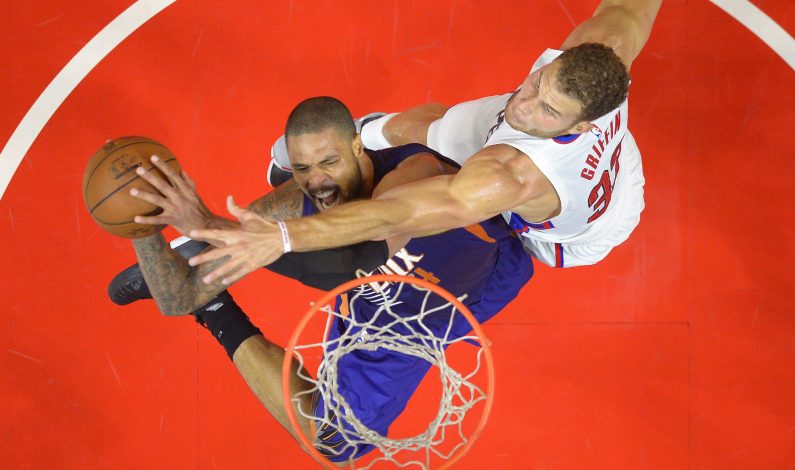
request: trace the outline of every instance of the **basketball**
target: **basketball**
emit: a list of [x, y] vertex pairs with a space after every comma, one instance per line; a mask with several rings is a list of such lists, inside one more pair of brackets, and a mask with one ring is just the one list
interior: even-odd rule
[[163, 209], [130, 195], [130, 189], [135, 188], [150, 192], [157, 193], [156, 189], [138, 175], [135, 169], [142, 167], [149, 171], [155, 171], [165, 179], [164, 175], [153, 166], [150, 157], [156, 155], [177, 172], [181, 171], [180, 166], [173, 154], [161, 143], [145, 137], [132, 136], [118, 138], [107, 142], [93, 155], [86, 168], [83, 178], [83, 196], [86, 207], [93, 219], [104, 229], [112, 234], [130, 239], [148, 237], [165, 227], [134, 223], [134, 217], [157, 215]]

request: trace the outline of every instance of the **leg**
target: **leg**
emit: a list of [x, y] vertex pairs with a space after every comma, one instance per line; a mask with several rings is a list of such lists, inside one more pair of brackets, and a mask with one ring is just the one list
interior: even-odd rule
[[[298, 441], [297, 433], [291, 424], [284, 408], [286, 403], [282, 393], [282, 365], [285, 355], [284, 349], [266, 340], [259, 329], [254, 326], [228, 292], [224, 292], [208, 304], [194, 313], [197, 322], [209, 330], [226, 352], [251, 390], [272, 416]], [[298, 363], [293, 359], [290, 388], [291, 395], [312, 389], [313, 385], [297, 376]], [[295, 409], [299, 426], [306, 436], [313, 437], [308, 419], [301, 416], [296, 406]], [[305, 414], [311, 413], [311, 394], [304, 394], [302, 398], [301, 408]]]
[[[248, 338], [238, 347], [233, 356], [233, 362], [251, 390], [271, 415], [298, 440], [297, 435], [290, 422], [284, 407], [285, 399], [282, 394], [282, 365], [285, 353], [284, 349], [268, 341], [261, 335], [256, 335]], [[296, 373], [298, 366], [297, 362], [293, 360], [291, 387], [292, 394], [312, 388], [311, 384], [299, 378]], [[294, 407], [297, 418], [302, 431], [307, 436], [312, 437], [309, 420], [301, 415], [296, 407]], [[300, 406], [307, 414], [311, 409], [311, 396], [307, 393]]]
[[[118, 305], [125, 305], [143, 299], [151, 299], [152, 296], [148, 286], [145, 281], [139, 264], [136, 263], [118, 274], [114, 277], [108, 287], [108, 294], [111, 300]], [[196, 241], [184, 236], [175, 239], [170, 242], [171, 248], [183, 258], [188, 259], [198, 254], [206, 248], [208, 243]]]
[[390, 144], [394, 146], [402, 145], [412, 143], [419, 143], [427, 145], [427, 135], [428, 129], [431, 123], [441, 118], [450, 107], [437, 103], [429, 103], [414, 107], [395, 116], [387, 122], [383, 127], [383, 134]]

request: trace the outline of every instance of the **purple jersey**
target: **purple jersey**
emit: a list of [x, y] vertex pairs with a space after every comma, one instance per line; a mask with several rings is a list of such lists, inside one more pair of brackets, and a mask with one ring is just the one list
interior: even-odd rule
[[[520, 290], [533, 274], [532, 259], [525, 253], [520, 242], [500, 216], [467, 227], [455, 229], [432, 236], [415, 238], [371, 274], [398, 274], [423, 278], [439, 285], [458, 297], [466, 295], [463, 301], [480, 323], [487, 321], [518, 295]], [[357, 350], [343, 356], [338, 365], [339, 389], [361, 422], [385, 436], [389, 426], [401, 413], [430, 366], [426, 360], [390, 351], [379, 349], [375, 351]], [[362, 294], [350, 311], [358, 322], [371, 321], [373, 325], [382, 326], [393, 321], [388, 315], [378, 315], [378, 309], [385, 297], [394, 300], [391, 310], [397, 314], [414, 315], [419, 312], [426, 295], [411, 288], [402, 289], [398, 295], [395, 286], [385, 283], [381, 285], [366, 284], [358, 288]], [[384, 175], [398, 166], [403, 160], [421, 152], [430, 152], [449, 164], [458, 165], [419, 143], [394, 148], [367, 152], [374, 164], [376, 186]], [[350, 447], [332, 427], [321, 431], [318, 436], [322, 443], [337, 450], [339, 454], [323, 452], [333, 461], [347, 460], [354, 452], [357, 457], [370, 450], [370, 446]], [[449, 306], [429, 316], [422, 322], [441, 338], [445, 334], [451, 313]], [[449, 337], [456, 338], [467, 334], [472, 328], [457, 314]], [[347, 321], [336, 319], [328, 338], [332, 341], [348, 328]], [[317, 212], [308, 197], [304, 199], [304, 216]], [[424, 307], [428, 310], [445, 301], [432, 295], [432, 302]], [[317, 404], [316, 416], [322, 416], [323, 401]], [[398, 333], [406, 326], [391, 327]]]

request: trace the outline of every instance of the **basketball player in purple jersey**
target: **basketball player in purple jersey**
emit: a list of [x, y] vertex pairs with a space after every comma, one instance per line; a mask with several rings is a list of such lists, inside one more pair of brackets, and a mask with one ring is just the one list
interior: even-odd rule
[[[372, 152], [362, 146], [347, 108], [335, 99], [322, 97], [305, 100], [290, 114], [286, 132], [295, 178], [250, 205], [252, 211], [279, 222], [318, 213], [357, 198], [367, 198], [415, 180], [456, 171], [457, 164], [422, 145], [414, 144]], [[472, 226], [409, 240], [400, 236], [385, 242], [392, 257], [371, 271], [375, 273], [394, 273], [426, 278], [458, 296], [466, 294], [464, 302], [480, 322], [488, 320], [512, 300], [532, 275], [532, 264], [519, 241], [499, 216]], [[213, 333], [264, 406], [289, 431], [295, 435], [284, 410], [280, 386], [284, 349], [269, 342], [234, 302], [222, 283], [205, 284], [201, 280], [212, 264], [192, 268], [169, 248], [161, 234], [133, 241], [143, 274], [163, 314], [180, 316], [190, 312]], [[361, 423], [385, 436], [391, 423], [398, 417], [430, 366], [424, 359], [381, 349], [346, 354], [340, 361], [338, 379], [342, 391]], [[165, 209], [161, 215], [139, 219], [152, 224], [170, 223], [183, 232], [194, 226], [231, 226], [236, 223], [212, 215], [197, 196], [193, 182], [152, 159], [168, 178], [170, 185], [152, 173], [139, 170], [139, 174], [161, 192], [163, 196], [140, 191], [133, 194]], [[373, 448], [369, 444], [350, 445], [334, 427], [349, 427], [332, 416], [332, 426], [322, 428], [315, 435], [319, 450], [335, 462], [359, 457]], [[404, 289], [395, 299], [399, 304], [397, 313], [416, 314], [425, 297], [413, 289]], [[379, 325], [378, 303], [361, 299], [354, 308], [357, 318]], [[442, 338], [451, 311], [438, 311], [426, 326]], [[465, 322], [454, 322], [450, 339], [465, 335], [471, 329]], [[302, 409], [315, 408], [315, 416], [324, 415], [322, 398], [312, 404], [308, 398]], [[313, 431], [308, 418], [298, 417], [304, 433], [311, 436]], [[294, 391], [306, 390], [310, 385], [294, 377]], [[346, 326], [336, 319], [330, 334], [338, 335]], [[336, 273], [332, 273], [333, 282], [341, 282]], [[385, 295], [394, 295], [387, 286]]]
[[627, 132], [629, 68], [647, 40], [661, 0], [603, 0], [591, 18], [577, 27], [558, 50], [547, 50], [536, 61], [526, 79], [515, 92], [460, 104], [449, 108], [431, 104], [370, 121], [361, 129], [365, 145], [375, 147], [420, 141], [462, 164], [462, 171], [400, 187], [370, 201], [357, 202], [316, 216], [292, 220], [279, 227], [229, 203], [230, 210], [244, 225], [231, 230], [199, 230], [193, 235], [225, 246], [191, 259], [194, 264], [229, 256], [229, 261], [207, 276], [208, 282], [223, 278], [229, 283], [281, 256], [287, 250], [304, 251], [409, 233], [460, 227], [501, 214], [521, 237], [527, 252], [550, 266], [567, 267], [593, 264], [604, 258], [612, 248], [625, 241], [638, 223], [643, 206], [643, 176], [640, 155], [631, 133]]

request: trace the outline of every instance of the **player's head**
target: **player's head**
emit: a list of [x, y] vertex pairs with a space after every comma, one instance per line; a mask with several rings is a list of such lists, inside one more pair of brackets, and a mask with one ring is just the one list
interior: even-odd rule
[[315, 97], [303, 101], [293, 110], [288, 118], [285, 133], [287, 149], [295, 180], [303, 192], [308, 195], [320, 211], [362, 196], [363, 185], [360, 159], [364, 151], [361, 140], [356, 131], [351, 113], [343, 103], [332, 97]]
[[548, 138], [568, 134], [576, 134], [588, 131], [593, 127], [591, 121], [615, 109], [626, 99], [629, 83], [629, 74], [624, 64], [611, 48], [601, 44], [585, 43], [565, 51], [552, 62], [529, 75], [520, 88], [511, 98], [506, 106], [505, 119], [514, 128], [531, 135]]

